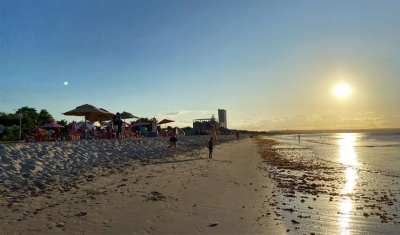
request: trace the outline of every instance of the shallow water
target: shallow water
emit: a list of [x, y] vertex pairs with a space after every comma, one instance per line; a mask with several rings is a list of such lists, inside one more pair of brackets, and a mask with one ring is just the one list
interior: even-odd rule
[[279, 145], [275, 146], [280, 154], [295, 161], [304, 161], [312, 164], [329, 166], [329, 170], [300, 171], [288, 170], [280, 170], [273, 167], [268, 167], [272, 178], [281, 183], [294, 182], [295, 185], [305, 179], [318, 185], [319, 193], [310, 194], [296, 190], [292, 194], [288, 193], [288, 188], [281, 187], [276, 197], [278, 211], [281, 219], [291, 231], [296, 231], [296, 234], [308, 233], [323, 234], [400, 234], [399, 204], [400, 198], [400, 135], [393, 133], [340, 133], [336, 134], [325, 134], [301, 135], [299, 144], [298, 136], [290, 135], [285, 136], [265, 137], [279, 141]]

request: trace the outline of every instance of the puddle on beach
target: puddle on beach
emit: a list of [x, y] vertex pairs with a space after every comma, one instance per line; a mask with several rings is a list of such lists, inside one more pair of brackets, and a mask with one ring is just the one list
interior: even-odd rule
[[278, 189], [275, 193], [275, 203], [270, 204], [276, 207], [275, 214], [269, 215], [282, 221], [290, 231], [290, 233], [301, 234], [400, 234], [400, 203], [400, 178], [386, 175], [370, 170], [357, 160], [357, 154], [354, 148], [354, 137], [350, 135], [338, 141], [338, 154], [330, 159], [319, 158], [313, 150], [303, 146], [297, 146], [285, 143], [270, 146], [264, 145], [260, 148], [272, 148], [276, 156], [285, 159], [284, 164], [280, 161], [276, 165], [274, 161], [268, 163], [265, 168], [269, 172], [269, 176], [276, 181]]

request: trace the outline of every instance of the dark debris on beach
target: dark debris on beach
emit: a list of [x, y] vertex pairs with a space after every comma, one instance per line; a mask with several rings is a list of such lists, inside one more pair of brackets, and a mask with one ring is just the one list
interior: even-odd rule
[[[313, 209], [319, 205], [321, 198], [328, 198], [325, 203], [337, 203], [342, 200], [350, 200], [355, 204], [354, 211], [361, 211], [358, 215], [368, 219], [377, 219], [381, 223], [391, 223], [395, 226], [400, 223], [398, 212], [400, 205], [397, 198], [399, 198], [400, 192], [399, 186], [394, 186], [395, 189], [374, 189], [373, 187], [359, 188], [350, 193], [341, 193], [346, 182], [345, 173], [346, 167], [341, 165], [328, 164], [318, 159], [300, 157], [295, 154], [287, 154], [294, 149], [286, 148], [279, 148], [279, 143], [274, 140], [259, 138], [255, 138], [259, 152], [267, 165], [266, 169], [270, 178], [274, 180], [283, 198], [288, 198], [283, 202], [274, 201], [269, 204], [277, 207], [275, 209], [291, 213], [296, 211], [309, 213], [296, 216], [301, 219], [311, 218], [310, 213], [314, 214], [322, 219], [324, 215], [319, 213], [318, 207], [316, 212], [307, 212], [307, 210], [314, 211]], [[366, 169], [355, 169], [360, 173], [377, 173]], [[372, 182], [363, 182], [359, 179], [361, 186], [366, 186]], [[301, 228], [301, 232], [310, 232], [309, 229]], [[290, 204], [295, 204], [300, 203], [295, 206], [289, 207]], [[297, 220], [292, 219], [292, 225]], [[278, 205], [286, 205], [282, 208]], [[305, 195], [312, 195], [310, 198]], [[296, 151], [302, 151], [297, 148]], [[305, 205], [301, 207], [301, 203]]]

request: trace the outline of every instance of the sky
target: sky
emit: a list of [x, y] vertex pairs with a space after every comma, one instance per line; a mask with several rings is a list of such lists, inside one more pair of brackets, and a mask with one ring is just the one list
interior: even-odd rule
[[[81, 117], [66, 116], [61, 114], [85, 103], [114, 112], [127, 111], [137, 116], [161, 119], [166, 118], [174, 120], [177, 127], [192, 126], [192, 119], [218, 117], [218, 109], [226, 109], [228, 129], [256, 130], [374, 128], [400, 128], [400, 1], [392, 0], [313, 1], [221, 0], [145, 0], [141, 1], [129, 0], [40, 0], [0, 0], [0, 111], [9, 113], [24, 106], [48, 110], [56, 120], [81, 121]], [[335, 92], [335, 87], [343, 83], [346, 89]]]

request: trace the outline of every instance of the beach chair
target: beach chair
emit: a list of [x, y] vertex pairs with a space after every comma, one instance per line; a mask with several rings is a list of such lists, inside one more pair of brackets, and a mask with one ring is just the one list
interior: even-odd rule
[[107, 139], [116, 138], [116, 133], [112, 132], [110, 127], [107, 127], [106, 130], [106, 137]]
[[132, 137], [132, 133], [128, 130], [125, 130], [125, 138], [129, 138]]
[[35, 136], [35, 142], [42, 142], [42, 138], [43, 138], [42, 134], [38, 134], [40, 135]]
[[138, 138], [139, 136], [139, 132], [137, 131], [136, 130], [133, 134], [134, 139], [135, 138]]
[[35, 137], [26, 135], [25, 137], [24, 135], [24, 139], [26, 143], [33, 142], [34, 142], [34, 138]]
[[56, 133], [56, 139], [59, 140], [63, 140], [63, 134], [61, 133]]
[[55, 133], [51, 134], [48, 138], [49, 141], [56, 141], [57, 139], [57, 138]]

